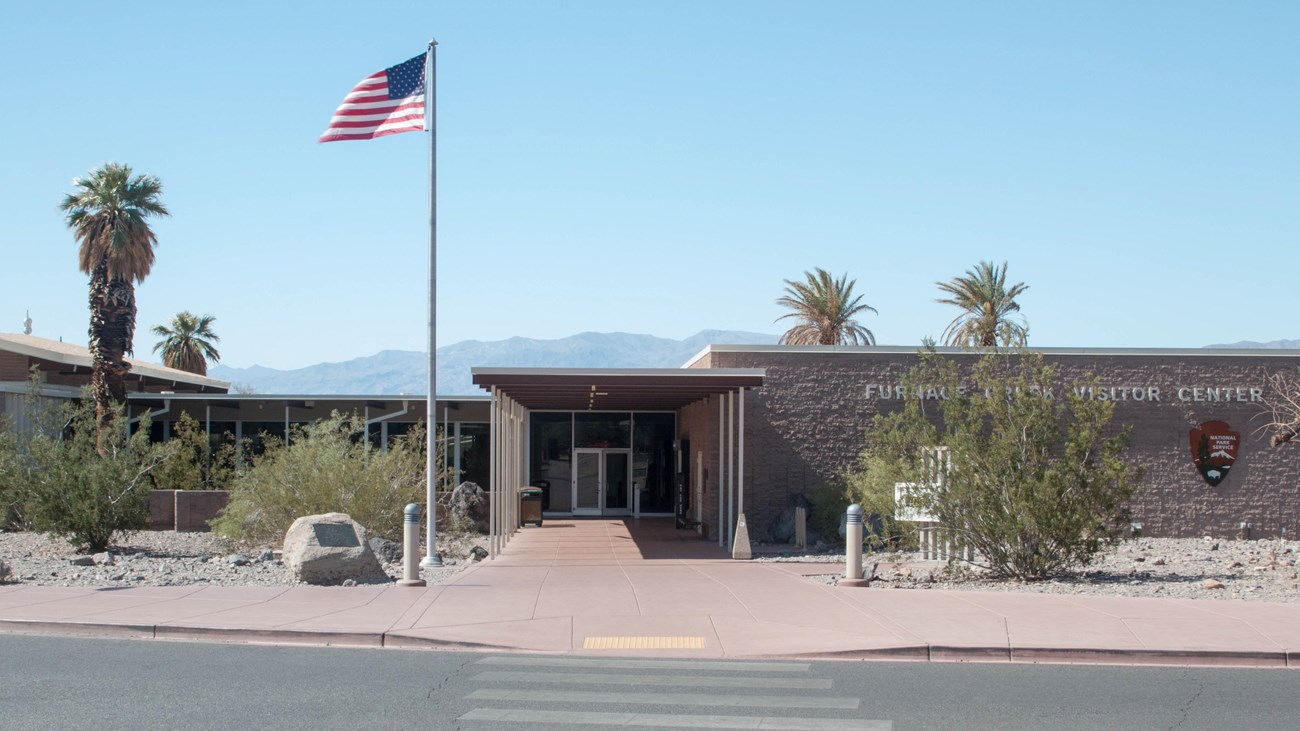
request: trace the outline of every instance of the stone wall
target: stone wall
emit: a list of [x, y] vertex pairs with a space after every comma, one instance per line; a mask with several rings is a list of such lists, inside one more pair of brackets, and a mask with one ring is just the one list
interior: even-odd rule
[[180, 532], [207, 532], [211, 530], [209, 524], [229, 502], [229, 495], [228, 491], [212, 490], [152, 490], [150, 496], [150, 512], [151, 530], [174, 530]]
[[[1283, 351], [1276, 355], [1166, 352], [1045, 351], [1047, 361], [1060, 365], [1062, 384], [1071, 384], [1091, 372], [1106, 389], [1093, 397], [1116, 400], [1115, 423], [1134, 426], [1130, 457], [1145, 468], [1142, 488], [1133, 505], [1134, 518], [1150, 536], [1237, 536], [1245, 523], [1252, 538], [1300, 533], [1300, 449], [1268, 446], [1268, 435], [1260, 431], [1262, 406], [1252, 388], [1262, 388], [1267, 373], [1300, 367], [1300, 354]], [[896, 388], [917, 360], [917, 354], [899, 349], [831, 348], [826, 350], [758, 348], [748, 351], [723, 347], [714, 349], [694, 367], [766, 368], [765, 385], [746, 395], [746, 507], [751, 529], [761, 538], [793, 493], [805, 493], [834, 482], [856, 462], [874, 415], [902, 408]], [[1241, 437], [1238, 458], [1229, 476], [1212, 488], [1193, 465], [1188, 430], [1208, 420], [1226, 421]], [[697, 451], [696, 432], [717, 441], [717, 401], [709, 401], [709, 409], [684, 408], [681, 423]], [[704, 450], [712, 478], [718, 472], [716, 443]], [[703, 502], [706, 513], [711, 505], [716, 523], [716, 492]], [[950, 354], [969, 363], [975, 355]]]

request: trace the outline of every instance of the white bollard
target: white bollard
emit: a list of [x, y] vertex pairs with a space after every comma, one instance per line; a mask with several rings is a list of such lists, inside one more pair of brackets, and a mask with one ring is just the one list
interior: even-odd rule
[[847, 508], [845, 539], [846, 543], [845, 564], [845, 576], [838, 582], [839, 586], [865, 586], [869, 583], [863, 579], [862, 549], [863, 543], [863, 508], [857, 504], [852, 504]]
[[426, 586], [426, 582], [420, 578], [419, 560], [420, 561], [419, 547], [421, 511], [419, 504], [411, 503], [404, 508], [404, 537], [403, 578], [397, 582], [397, 586], [406, 586], [421, 587]]

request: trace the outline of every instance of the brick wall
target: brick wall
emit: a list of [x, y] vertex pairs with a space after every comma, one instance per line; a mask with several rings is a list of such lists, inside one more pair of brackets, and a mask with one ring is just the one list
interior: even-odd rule
[[[1269, 448], [1267, 434], [1259, 432], [1261, 404], [1251, 401], [1250, 387], [1261, 388], [1268, 373], [1300, 366], [1300, 356], [1084, 354], [1048, 354], [1047, 361], [1059, 364], [1062, 382], [1069, 384], [1092, 372], [1116, 399], [1115, 423], [1134, 425], [1130, 457], [1146, 469], [1141, 489], [1133, 504], [1134, 518], [1150, 536], [1236, 536], [1242, 523], [1250, 523], [1252, 538], [1300, 533], [1300, 448]], [[787, 503], [787, 496], [830, 483], [855, 463], [874, 415], [900, 408], [902, 401], [878, 397], [879, 386], [895, 386], [917, 361], [916, 355], [847, 349], [831, 352], [790, 351], [712, 352], [695, 367], [766, 368], [765, 386], [748, 393], [746, 404], [746, 510], [752, 532], [761, 538]], [[1216, 487], [1208, 486], [1193, 464], [1188, 430], [1207, 420], [1224, 420], [1242, 436], [1237, 460], [1229, 476]], [[680, 424], [694, 451], [703, 448], [710, 472], [703, 508], [716, 526], [717, 404], [711, 400], [706, 407], [683, 408]], [[1211, 388], [1230, 388], [1232, 400], [1208, 400]], [[867, 385], [878, 386], [868, 398]], [[968, 361], [975, 356], [954, 355]]]

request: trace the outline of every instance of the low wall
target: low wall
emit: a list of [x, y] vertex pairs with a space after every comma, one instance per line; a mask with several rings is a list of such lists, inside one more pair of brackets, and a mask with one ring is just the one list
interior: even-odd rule
[[180, 532], [210, 532], [209, 521], [215, 518], [230, 500], [228, 491], [208, 490], [153, 490], [150, 496], [150, 508], [151, 530], [174, 530]]

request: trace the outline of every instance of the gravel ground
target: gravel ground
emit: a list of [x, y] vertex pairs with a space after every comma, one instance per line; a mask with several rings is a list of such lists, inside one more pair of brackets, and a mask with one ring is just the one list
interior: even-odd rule
[[[210, 533], [180, 533], [172, 531], [143, 531], [130, 534], [105, 554], [89, 555], [78, 553], [65, 541], [38, 533], [0, 531], [0, 583], [47, 586], [167, 586], [200, 584], [218, 586], [255, 585], [294, 585], [289, 569], [281, 562], [278, 547], [242, 546]], [[430, 584], [444, 581], [472, 562], [470, 550], [482, 541], [458, 537], [444, 540], [440, 535], [439, 544], [445, 567], [422, 569], [422, 577]], [[402, 578], [401, 562], [389, 563], [380, 561], [391, 580]]]
[[[1088, 595], [1300, 602], [1299, 542], [1275, 540], [1176, 539], [1142, 538], [1124, 542], [1101, 556], [1094, 564], [1070, 576], [1050, 581], [1028, 582], [990, 579], [977, 569], [921, 560], [916, 553], [874, 554], [863, 557], [868, 573], [874, 570], [873, 589], [1014, 591], [1067, 595]], [[66, 542], [35, 533], [0, 531], [0, 582], [50, 586], [290, 585], [294, 583], [274, 547], [240, 546], [209, 533], [141, 532], [130, 534], [109, 552], [113, 557], [79, 555]], [[439, 545], [445, 568], [422, 570], [422, 577], [431, 584], [441, 582], [473, 562], [471, 551], [484, 537], [443, 537]], [[841, 554], [791, 555], [770, 553], [756, 560], [831, 564], [843, 561]], [[839, 574], [829, 571], [808, 578], [833, 585]], [[401, 578], [401, 563], [383, 563], [391, 579]]]
[[[864, 573], [875, 572], [869, 588], [925, 590], [930, 589], [1027, 592], [1047, 594], [1212, 599], [1233, 599], [1275, 602], [1300, 602], [1300, 580], [1296, 563], [1300, 556], [1300, 542], [1273, 539], [1251, 540], [1140, 538], [1126, 541], [1102, 555], [1091, 565], [1060, 579], [1028, 582], [992, 579], [976, 568], [920, 560], [916, 553], [877, 554], [864, 556]], [[783, 556], [760, 559], [774, 561], [842, 561], [842, 556], [821, 555], [804, 557]], [[808, 577], [812, 580], [835, 584], [840, 576], [828, 573]]]

